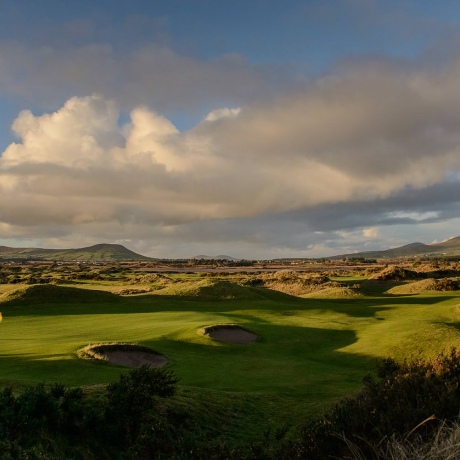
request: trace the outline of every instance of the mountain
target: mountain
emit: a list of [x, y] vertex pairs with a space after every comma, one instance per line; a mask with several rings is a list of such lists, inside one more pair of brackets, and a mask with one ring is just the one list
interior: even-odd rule
[[220, 255], [212, 256], [202, 255], [198, 255], [193, 257], [190, 259], [202, 260], [200, 259], [207, 260], [239, 260], [235, 258], [227, 255]]
[[418, 242], [391, 249], [379, 251], [369, 251], [346, 254], [329, 257], [331, 259], [356, 258], [369, 258], [376, 259], [414, 257], [420, 257], [427, 256], [431, 257], [452, 256], [460, 256], [460, 237], [455, 237], [440, 243], [425, 244]]
[[40, 260], [66, 260], [89, 261], [104, 261], [141, 260], [153, 260], [153, 259], [136, 253], [119, 244], [97, 244], [89, 247], [74, 249], [54, 249], [32, 248], [13, 248], [4, 246], [0, 246], [0, 259]]
[[454, 249], [460, 247], [460, 236], [458, 237], [454, 237], [443, 242], [431, 246], [435, 246], [439, 248], [452, 249]]

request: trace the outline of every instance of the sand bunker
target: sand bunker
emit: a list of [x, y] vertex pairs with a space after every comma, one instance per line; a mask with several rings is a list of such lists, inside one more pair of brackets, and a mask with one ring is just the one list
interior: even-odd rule
[[237, 325], [216, 325], [212, 326], [209, 326], [202, 329], [202, 333], [216, 340], [229, 343], [236, 344], [248, 344], [253, 342], [257, 339], [257, 335]]
[[148, 365], [152, 367], [161, 367], [165, 365], [168, 361], [166, 357], [151, 352], [129, 351], [106, 351], [105, 355], [108, 361], [115, 364], [128, 367], [133, 367], [137, 368], [144, 365]]
[[78, 352], [78, 356], [85, 359], [94, 359], [107, 362], [126, 367], [138, 368], [144, 365], [157, 368], [164, 366], [169, 361], [166, 357], [146, 347], [132, 344], [99, 344], [95, 345], [89, 345]]

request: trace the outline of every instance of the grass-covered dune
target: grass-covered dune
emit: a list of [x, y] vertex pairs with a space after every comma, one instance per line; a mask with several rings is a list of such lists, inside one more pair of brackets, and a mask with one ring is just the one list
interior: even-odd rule
[[[296, 418], [316, 414], [340, 398], [357, 390], [364, 375], [373, 371], [378, 358], [390, 356], [401, 359], [417, 356], [433, 356], [446, 349], [460, 344], [460, 295], [458, 291], [426, 292], [413, 295], [388, 293], [389, 286], [384, 284], [363, 286], [357, 295], [350, 296], [348, 289], [335, 289], [301, 298], [268, 289], [242, 285], [217, 279], [210, 280], [191, 277], [141, 295], [122, 296], [112, 293], [118, 288], [109, 284], [52, 285], [10, 286], [2, 285], [0, 303], [3, 320], [0, 324], [0, 383], [61, 383], [71, 386], [88, 386], [112, 382], [127, 369], [118, 366], [78, 359], [76, 351], [91, 343], [135, 343], [152, 348], [168, 358], [167, 367], [180, 379], [179, 403], [187, 404], [189, 394], [198, 395], [211, 406], [218, 400], [221, 406], [238, 404], [248, 424], [259, 413], [263, 413], [266, 421], [276, 425], [299, 422]], [[228, 344], [200, 334], [199, 329], [216, 324], [237, 324], [257, 334], [257, 340], [247, 345]], [[350, 286], [362, 280], [349, 278], [335, 280]]]

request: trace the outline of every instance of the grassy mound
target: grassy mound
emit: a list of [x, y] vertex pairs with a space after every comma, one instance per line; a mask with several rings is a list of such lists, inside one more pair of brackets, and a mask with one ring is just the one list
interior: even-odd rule
[[198, 281], [187, 281], [179, 282], [160, 290], [154, 291], [155, 295], [163, 295], [185, 297], [196, 298], [213, 301], [218, 300], [257, 300], [265, 298], [256, 289], [249, 287], [239, 285], [228, 281], [218, 280], [203, 279]]
[[306, 298], [324, 298], [339, 299], [344, 298], [348, 299], [357, 298], [362, 298], [364, 295], [357, 290], [349, 287], [332, 287], [310, 292], [312, 293], [302, 295], [301, 297]]
[[76, 288], [64, 286], [50, 285], [32, 285], [20, 289], [7, 292], [0, 297], [0, 301], [9, 305], [24, 304], [45, 304], [68, 303], [83, 303], [106, 302], [114, 302], [120, 299], [119, 297], [109, 292]]
[[458, 290], [459, 288], [459, 283], [457, 280], [448, 278], [438, 279], [429, 278], [424, 280], [409, 283], [393, 287], [387, 291], [387, 293], [397, 295], [414, 295], [430, 291], [444, 292]]
[[160, 273], [148, 273], [137, 277], [132, 282], [139, 284], [154, 284], [155, 286], [162, 287], [172, 284], [176, 281]]
[[277, 272], [264, 274], [257, 278], [249, 278], [245, 284], [259, 286], [294, 296], [300, 296], [328, 288], [337, 288], [342, 286], [338, 283], [330, 280], [330, 278], [323, 274], [302, 274], [294, 271], [286, 270], [282, 270]]
[[408, 279], [416, 279], [421, 277], [415, 272], [398, 266], [389, 266], [376, 273], [369, 276], [368, 280], [376, 280], [387, 281], [391, 280], [398, 281]]

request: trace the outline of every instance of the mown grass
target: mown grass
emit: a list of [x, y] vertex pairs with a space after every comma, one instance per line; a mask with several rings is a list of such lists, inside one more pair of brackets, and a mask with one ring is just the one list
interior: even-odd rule
[[[242, 436], [258, 416], [272, 427], [301, 422], [300, 418], [316, 414], [341, 397], [357, 390], [364, 375], [374, 370], [377, 358], [392, 356], [397, 358], [431, 356], [460, 343], [459, 292], [447, 292], [402, 296], [387, 294], [388, 284], [362, 285], [359, 298], [300, 298], [265, 289], [240, 286], [223, 281], [188, 277], [185, 283], [172, 284], [160, 292], [131, 296], [116, 296], [111, 293], [117, 286], [105, 282], [71, 286], [33, 286], [16, 293], [2, 286], [0, 309], [4, 318], [0, 326], [0, 381], [25, 383], [58, 382], [74, 387], [110, 383], [126, 370], [117, 366], [78, 360], [75, 351], [88, 344], [106, 342], [134, 342], [151, 347], [169, 357], [168, 367], [180, 378], [180, 397], [177, 404], [193, 404], [187, 395], [198, 394], [214, 410], [214, 401], [220, 401], [224, 412], [240, 414], [234, 421], [230, 415], [227, 421], [228, 431], [237, 430]], [[197, 333], [202, 326], [235, 322], [259, 334], [257, 341], [247, 346], [224, 344]], [[349, 284], [363, 280], [348, 278]]]

